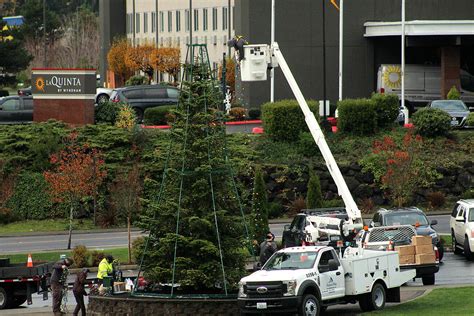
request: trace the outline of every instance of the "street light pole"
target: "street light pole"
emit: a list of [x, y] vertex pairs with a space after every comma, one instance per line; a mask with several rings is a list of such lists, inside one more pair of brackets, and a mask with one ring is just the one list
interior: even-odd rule
[[323, 59], [323, 112], [324, 120], [325, 122], [327, 118], [326, 107], [326, 100], [327, 96], [326, 95], [326, 47], [325, 16], [325, 1], [327, 0], [322, 0], [322, 39]]
[[[228, 39], [230, 42], [231, 38], [231, 21], [232, 23], [231, 16], [231, 0], [228, 0]], [[227, 56], [231, 57], [231, 48], [228, 44], [228, 51]]]
[[343, 14], [344, 0], [340, 0], [339, 9], [340, 9], [339, 14], [339, 67], [339, 100], [340, 102], [343, 98], [343, 46], [343, 18], [344, 18]]
[[43, 0], [43, 27], [44, 45], [44, 66], [46, 69], [47, 65], [47, 59], [46, 52], [47, 54], [46, 39], [46, 0]]
[[405, 14], [406, 9], [405, 4], [405, 0], [402, 0], [401, 24], [401, 103], [403, 111], [405, 115], [405, 124], [408, 124], [408, 111], [405, 105], [405, 17], [406, 19]]
[[[271, 7], [271, 44], [273, 47], [273, 45], [275, 41], [275, 0], [272, 0]], [[274, 102], [274, 68], [272, 67], [270, 71], [270, 77], [271, 81], [270, 83], [271, 87], [270, 92], [270, 102]]]

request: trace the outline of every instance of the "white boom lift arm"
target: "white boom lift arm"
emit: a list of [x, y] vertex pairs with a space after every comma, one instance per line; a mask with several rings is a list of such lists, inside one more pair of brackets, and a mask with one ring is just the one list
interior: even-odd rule
[[[348, 220], [343, 222], [341, 228], [343, 235], [348, 236], [351, 231], [363, 229], [363, 222], [360, 211], [357, 206], [353, 198], [327, 143], [324, 135], [313, 113], [310, 109], [298, 85], [279, 48], [278, 43], [275, 42], [271, 47], [265, 44], [251, 45], [244, 45], [245, 59], [241, 60], [240, 64], [242, 81], [262, 81], [266, 80], [268, 67], [280, 67], [305, 117], [306, 123], [326, 163], [328, 169], [338, 189], [338, 194], [342, 197], [348, 216]], [[322, 231], [325, 225], [341, 225], [341, 220], [336, 218], [320, 216], [317, 221]]]

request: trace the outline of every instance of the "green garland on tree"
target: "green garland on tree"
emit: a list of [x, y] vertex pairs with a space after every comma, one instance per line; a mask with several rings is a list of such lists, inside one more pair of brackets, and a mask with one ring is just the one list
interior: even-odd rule
[[254, 182], [254, 186], [252, 195], [253, 213], [253, 220], [254, 238], [259, 242], [264, 241], [266, 235], [269, 230], [268, 217], [268, 200], [267, 196], [266, 187], [263, 176], [262, 171], [260, 167], [256, 167], [255, 171]]
[[225, 126], [222, 119], [224, 114], [218, 109], [222, 103], [222, 95], [217, 88], [218, 82], [211, 80], [207, 67], [195, 63], [192, 70], [193, 76], [192, 81], [183, 83], [178, 108], [174, 113], [176, 120], [170, 133], [170, 144], [168, 165], [164, 171], [160, 198], [153, 201], [147, 201], [145, 214], [141, 219], [141, 227], [150, 231], [150, 239], [144, 254], [142, 266], [146, 280], [156, 284], [178, 284], [180, 293], [221, 293], [226, 289], [235, 290], [240, 279], [245, 273], [245, 263], [246, 243], [244, 223], [240, 210], [238, 197], [233, 186], [232, 175], [225, 160]]
[[314, 171], [310, 170], [310, 176], [308, 181], [307, 190], [307, 196], [306, 200], [307, 208], [310, 209], [319, 208], [323, 207], [323, 200], [321, 190], [320, 180], [316, 173]]

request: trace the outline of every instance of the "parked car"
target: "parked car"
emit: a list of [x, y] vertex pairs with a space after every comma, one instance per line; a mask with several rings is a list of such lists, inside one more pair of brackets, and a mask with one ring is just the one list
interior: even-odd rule
[[32, 88], [30, 85], [30, 87], [19, 89], [17, 92], [19, 96], [31, 96], [32, 94]]
[[416, 207], [410, 207], [406, 208], [402, 208], [389, 210], [383, 209], [378, 210], [374, 215], [370, 224], [371, 227], [389, 226], [410, 225], [414, 226], [417, 235], [424, 235], [432, 237], [432, 243], [437, 247], [439, 254], [439, 260], [442, 260], [444, 253], [444, 247], [438, 234], [432, 227], [437, 224], [437, 220], [433, 220], [430, 222], [423, 211]]
[[465, 256], [468, 260], [474, 259], [474, 199], [465, 199], [463, 200], [459, 200], [455, 205], [452, 212], [450, 220], [450, 224], [452, 240], [452, 246], [454, 254], [461, 254], [463, 251]]
[[451, 117], [451, 126], [453, 127], [460, 128], [467, 127], [466, 124], [467, 117], [468, 117], [470, 112], [468, 108], [464, 102], [460, 100], [435, 100], [428, 105], [432, 108], [440, 109], [448, 113]]
[[0, 99], [0, 122], [5, 123], [14, 123], [31, 122], [33, 119], [33, 100], [32, 96], [25, 96], [27, 97], [19, 96], [8, 96]]
[[107, 88], [97, 88], [96, 91], [95, 100], [95, 104], [100, 105], [98, 104], [102, 104], [108, 102], [113, 91], [113, 89]]
[[139, 86], [132, 86], [115, 89], [112, 93], [110, 99], [113, 102], [123, 102], [129, 104], [134, 109], [137, 116], [137, 120], [141, 122], [143, 119], [143, 115], [146, 109], [149, 108], [165, 105], [172, 105], [178, 103], [179, 89], [172, 87], [157, 85], [141, 85]]

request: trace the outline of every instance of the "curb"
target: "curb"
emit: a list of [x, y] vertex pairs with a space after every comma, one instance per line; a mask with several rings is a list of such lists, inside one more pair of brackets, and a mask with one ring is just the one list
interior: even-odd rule
[[[20, 237], [39, 236], [62, 235], [67, 235], [70, 233], [67, 231], [47, 231], [43, 232], [18, 232], [12, 233], [0, 234], [0, 238], [7, 237]], [[127, 232], [127, 228], [114, 228], [112, 229], [102, 229], [80, 230], [73, 230], [73, 235], [82, 234], [90, 234], [111, 233], [116, 232], [120, 233], [123, 232]], [[132, 228], [130, 232], [141, 232], [141, 229], [137, 228]]]

